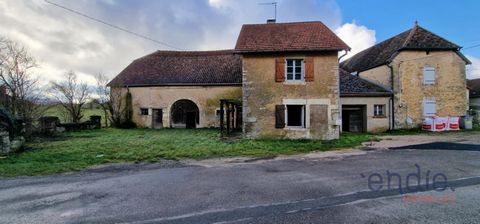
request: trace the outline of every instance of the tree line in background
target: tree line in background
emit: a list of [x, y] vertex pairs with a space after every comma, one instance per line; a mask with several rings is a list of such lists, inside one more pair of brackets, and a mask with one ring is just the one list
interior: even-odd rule
[[[103, 111], [105, 120], [105, 126], [110, 125], [116, 127], [134, 127], [133, 122], [131, 120], [131, 97], [130, 93], [123, 93], [117, 89], [108, 86], [109, 79], [103, 74], [95, 75], [96, 83], [91, 85], [79, 79], [77, 75], [74, 71], [69, 71], [65, 73], [64, 81], [52, 81], [48, 86], [41, 86], [38, 75], [34, 74], [34, 69], [38, 66], [37, 62], [22, 45], [6, 38], [0, 37], [0, 109], [6, 113], [12, 118], [24, 124], [26, 129], [32, 129], [34, 124], [40, 117], [45, 115], [46, 110], [53, 105], [60, 105], [65, 112], [70, 122], [79, 124], [84, 116], [83, 109], [86, 103], [95, 102], [100, 106]], [[47, 89], [49, 91], [41, 91]]]

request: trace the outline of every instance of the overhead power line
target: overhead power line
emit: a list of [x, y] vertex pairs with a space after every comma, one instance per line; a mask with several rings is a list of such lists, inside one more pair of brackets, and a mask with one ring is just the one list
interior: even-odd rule
[[50, 1], [48, 0], [43, 0], [47, 3], [68, 11], [86, 18], [102, 24], [110, 27], [130, 34], [150, 41], [155, 43], [161, 45], [174, 49], [179, 50], [183, 50], [167, 43], [160, 41], [144, 35], [140, 34], [110, 23], [96, 18], [83, 13], [67, 7]]

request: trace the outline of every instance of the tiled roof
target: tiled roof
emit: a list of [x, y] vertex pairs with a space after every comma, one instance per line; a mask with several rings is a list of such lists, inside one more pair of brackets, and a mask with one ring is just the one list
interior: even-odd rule
[[340, 81], [340, 96], [390, 96], [391, 92], [387, 90], [382, 87], [361, 78], [357, 76], [352, 75], [343, 69], [339, 69]]
[[469, 90], [470, 96], [471, 97], [480, 97], [480, 79], [475, 79], [471, 80], [467, 80], [467, 86]]
[[235, 51], [241, 53], [266, 52], [299, 51], [313, 51], [336, 50], [341, 50], [350, 49], [348, 45], [346, 44], [321, 22], [317, 21], [311, 22], [278, 23], [256, 24], [247, 24], [243, 25], [236, 43]]
[[135, 60], [122, 71], [111, 81], [109, 85], [130, 86], [145, 86], [168, 85], [241, 85], [242, 81], [242, 68], [240, 56], [233, 54], [233, 50], [223, 50], [221, 51], [158, 51]]
[[459, 51], [460, 47], [453, 43], [417, 25], [415, 25], [412, 29], [408, 30], [358, 53], [340, 64], [342, 68], [350, 72], [360, 72], [389, 63], [401, 50], [429, 50], [433, 51], [438, 50], [453, 50], [469, 64], [470, 62]]

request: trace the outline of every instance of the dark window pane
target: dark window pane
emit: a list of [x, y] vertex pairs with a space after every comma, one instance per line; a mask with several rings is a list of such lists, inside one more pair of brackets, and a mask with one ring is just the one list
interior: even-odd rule
[[287, 125], [290, 126], [302, 126], [303, 124], [303, 105], [287, 105], [287, 118], [288, 120]]
[[287, 67], [287, 73], [293, 73], [293, 67]]
[[301, 73], [301, 67], [295, 67], [295, 72], [297, 73]]
[[301, 61], [301, 59], [297, 59], [296, 61], [295, 59], [295, 65], [297, 66], [301, 66], [302, 59]]
[[287, 73], [287, 80], [292, 80], [293, 78], [293, 74], [291, 73]]
[[293, 60], [287, 60], [287, 66], [293, 66]]
[[295, 73], [295, 80], [301, 80], [301, 73]]

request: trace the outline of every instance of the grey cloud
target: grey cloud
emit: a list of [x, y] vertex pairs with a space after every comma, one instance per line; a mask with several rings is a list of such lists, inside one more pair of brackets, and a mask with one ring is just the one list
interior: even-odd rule
[[[7, 0], [0, 3], [0, 20], [1, 34], [9, 37], [27, 46], [35, 57], [44, 65], [38, 72], [47, 79], [60, 79], [64, 72], [71, 69], [84, 76], [85, 80], [91, 80], [91, 75], [101, 71], [112, 78], [133, 60], [158, 49], [168, 49], [168, 48], [131, 35], [58, 8], [39, 0]], [[241, 25], [245, 23], [262, 23], [274, 14], [271, 7], [258, 5], [259, 0], [216, 0], [219, 5], [213, 5], [207, 0], [152, 1], [148, 0], [130, 1], [131, 0], [115, 1], [108, 0], [100, 1], [81, 1], [51, 0], [95, 17], [173, 45], [186, 50], [197, 50], [233, 48]], [[317, 2], [312, 0], [301, 1], [293, 0], [279, 0], [278, 13], [279, 21], [321, 20], [333, 29], [341, 24], [341, 13], [334, 0]]]

